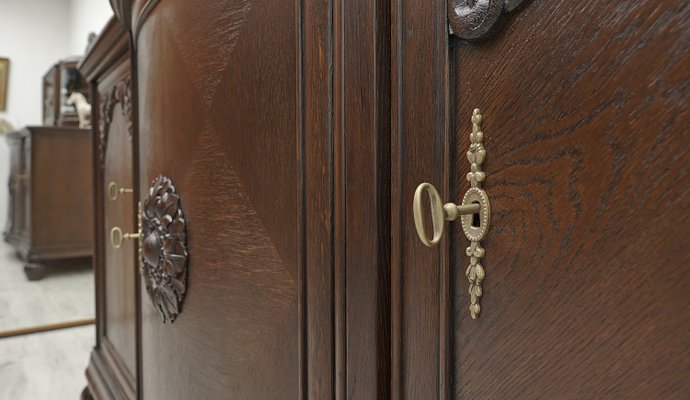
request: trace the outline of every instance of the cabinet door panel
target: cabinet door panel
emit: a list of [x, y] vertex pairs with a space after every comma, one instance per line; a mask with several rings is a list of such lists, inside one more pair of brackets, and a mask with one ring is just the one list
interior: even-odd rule
[[[402, 75], [393, 92], [398, 102], [394, 155], [394, 192], [402, 213], [394, 222], [394, 286], [394, 330], [395, 398], [519, 399], [648, 398], [685, 399], [690, 391], [690, 313], [690, 252], [690, 213], [689, 152], [690, 101], [689, 4], [683, 1], [641, 1], [613, 2], [527, 1], [512, 13], [504, 14], [486, 38], [469, 42], [442, 33], [446, 5], [439, 2], [419, 13], [411, 12], [421, 1], [401, 1], [397, 70]], [[444, 201], [461, 202], [468, 187], [471, 118], [474, 108], [481, 108], [486, 158], [484, 187], [491, 201], [491, 228], [482, 243], [486, 253], [481, 263], [485, 271], [480, 317], [473, 321], [469, 312], [467, 239], [458, 221], [451, 223], [438, 249], [424, 248], [413, 229], [411, 196], [417, 184], [428, 180], [438, 187]], [[457, 6], [447, 12], [466, 12], [455, 24], [490, 20], [486, 8]], [[454, 32], [468, 33], [456, 25]]]
[[283, 399], [299, 397], [298, 300], [299, 209], [300, 179], [296, 109], [297, 94], [295, 12], [293, 2], [276, 2], [269, 4], [216, 0], [199, 2], [159, 2], [138, 34], [141, 194], [147, 194], [151, 183], [160, 174], [169, 177], [175, 186], [187, 224], [188, 284], [181, 312], [172, 324], [163, 324], [142, 282], [142, 355], [143, 397], [149, 399], [180, 398], [244, 398]]
[[690, 173], [689, 144], [690, 56], [688, 52], [690, 7], [685, 1], [592, 3], [585, 7], [567, 1], [527, 3], [489, 43], [472, 45], [451, 41], [452, 127], [454, 138], [451, 187], [461, 196], [469, 166], [466, 157], [472, 108], [481, 107], [484, 115], [486, 190], [492, 198], [493, 226], [484, 245], [486, 277], [480, 320], [469, 319], [464, 236], [459, 228], [454, 231], [452, 263], [454, 296], [455, 392], [459, 398], [575, 398], [680, 399], [690, 394], [690, 313], [690, 253], [686, 250], [690, 240], [690, 182], [682, 177]]
[[115, 350], [116, 355], [125, 366], [130, 377], [135, 377], [137, 364], [136, 349], [136, 293], [135, 286], [138, 273], [135, 267], [136, 242], [132, 240], [124, 240], [120, 248], [114, 248], [111, 242], [111, 230], [117, 226], [124, 233], [131, 233], [136, 231], [135, 221], [136, 211], [134, 198], [131, 193], [120, 193], [114, 201], [109, 196], [109, 187], [112, 182], [120, 188], [129, 189], [133, 188], [132, 159], [132, 140], [129, 129], [130, 122], [123, 96], [130, 79], [122, 73], [114, 75], [99, 87], [99, 100], [110, 102], [105, 108], [105, 115], [100, 117], [110, 119], [106, 139], [105, 156], [102, 185], [99, 189], [103, 194], [104, 223], [102, 235], [104, 242], [104, 276], [105, 330], [104, 335]]

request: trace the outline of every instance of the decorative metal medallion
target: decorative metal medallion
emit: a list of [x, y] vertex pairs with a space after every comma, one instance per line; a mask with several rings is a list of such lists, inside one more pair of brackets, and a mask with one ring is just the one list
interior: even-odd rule
[[488, 196], [481, 188], [481, 183], [485, 181], [487, 175], [480, 169], [487, 155], [483, 145], [483, 133], [481, 129], [482, 116], [479, 109], [474, 109], [472, 117], [472, 132], [470, 136], [471, 144], [466, 156], [472, 168], [465, 178], [470, 182], [471, 187], [466, 193], [463, 200], [463, 204], [480, 204], [480, 214], [467, 214], [461, 216], [461, 222], [464, 233], [471, 242], [465, 253], [470, 257], [470, 264], [466, 271], [466, 275], [469, 281], [469, 291], [471, 303], [469, 308], [473, 319], [477, 319], [481, 310], [479, 301], [483, 293], [482, 288], [482, 282], [485, 277], [485, 272], [480, 262], [486, 251], [480, 246], [480, 240], [487, 234], [490, 224], [490, 205]]
[[181, 311], [187, 284], [187, 262], [188, 256], [186, 240], [186, 224], [178, 195], [172, 182], [168, 177], [158, 176], [153, 182], [146, 197], [143, 201], [140, 212], [141, 222], [140, 256], [141, 260], [141, 273], [145, 281], [147, 291], [155, 307], [160, 314], [164, 323], [173, 323]]

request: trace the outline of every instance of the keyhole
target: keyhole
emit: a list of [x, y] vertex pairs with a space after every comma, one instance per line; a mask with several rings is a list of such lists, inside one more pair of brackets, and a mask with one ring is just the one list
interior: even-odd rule
[[[479, 213], [475, 213], [473, 214], [472, 215], [472, 227], [479, 228], [481, 227], [481, 219]], [[473, 204], [477, 204], [477, 205], [481, 204], [477, 201], [474, 201]]]

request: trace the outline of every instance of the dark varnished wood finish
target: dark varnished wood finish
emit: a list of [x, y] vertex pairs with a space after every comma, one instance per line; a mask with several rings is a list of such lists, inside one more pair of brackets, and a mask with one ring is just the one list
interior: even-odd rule
[[[680, 3], [633, 2], [625, 6], [600, 4], [577, 6], [569, 2], [503, 1], [501, 13], [479, 37], [448, 36], [449, 2], [406, 0], [376, 3], [311, 0], [279, 5], [242, 2], [185, 4], [146, 0], [113, 2], [118, 16], [129, 25], [138, 53], [133, 78], [139, 91], [140, 120], [135, 125], [133, 166], [142, 175], [136, 190], [143, 192], [154, 177], [161, 173], [174, 178], [188, 222], [190, 276], [184, 310], [173, 325], [162, 325], [146, 296], [142, 296], [138, 387], [143, 398], [215, 397], [284, 398], [609, 398], [678, 398], [687, 391], [687, 291], [685, 237], [687, 190], [679, 181], [687, 168], [684, 129], [688, 125], [684, 42], [687, 7]], [[412, 192], [421, 181], [433, 182], [446, 200], [458, 200], [464, 191], [469, 117], [474, 106], [485, 113], [487, 187], [494, 210], [494, 224], [485, 245], [487, 274], [481, 319], [469, 321], [464, 240], [455, 226], [439, 248], [431, 250], [418, 243], [411, 214]], [[642, 214], [643, 206], [663, 199], [670, 205], [653, 215]], [[90, 372], [108, 368], [96, 351]], [[486, 40], [470, 45], [456, 37]], [[388, 281], [388, 234], [390, 238], [390, 287]], [[104, 393], [96, 380], [90, 392]], [[141, 132], [141, 150], [137, 151], [137, 127]], [[114, 352], [106, 340], [103, 355]], [[389, 10], [392, 44], [387, 38]], [[663, 222], [650, 227], [651, 216]]]
[[392, 78], [391, 189], [391, 329], [392, 362], [391, 387], [393, 399], [425, 399], [448, 398], [450, 386], [448, 379], [451, 364], [448, 331], [440, 314], [449, 302], [449, 281], [441, 278], [448, 275], [447, 240], [432, 250], [422, 245], [416, 234], [412, 211], [412, 202], [415, 189], [422, 182], [432, 182], [444, 199], [448, 197], [448, 88], [447, 84], [448, 34], [445, 0], [424, 1], [414, 0], [392, 1], [392, 46], [391, 69]]
[[[209, 1], [190, 3], [162, 1], [154, 8], [142, 26], [137, 38], [140, 154], [140, 188], [143, 193], [154, 178], [163, 173], [174, 181], [188, 225], [188, 287], [182, 311], [173, 324], [163, 324], [146, 295], [142, 297], [142, 396], [147, 399], [184, 398], [296, 398], [299, 394], [298, 264], [300, 249], [301, 172], [297, 123], [296, 17], [294, 4], [285, 2], [268, 5], [246, 1]], [[271, 54], [270, 64], [258, 54], [267, 54]]]
[[486, 190], [492, 198], [492, 230], [484, 244], [487, 276], [480, 320], [471, 322], [467, 309], [464, 245], [459, 230], [455, 230], [452, 262], [454, 297], [454, 395], [458, 398], [562, 398], [684, 399], [690, 392], [690, 313], [690, 254], [687, 250], [690, 233], [690, 188], [687, 178], [690, 168], [688, 128], [690, 124], [690, 56], [688, 52], [690, 7], [685, 1], [605, 3], [535, 2], [528, 3], [486, 44], [473, 46], [454, 40], [451, 45], [453, 161], [453, 189], [467, 187], [465, 156], [471, 109], [483, 108], [488, 177]]
[[336, 231], [336, 296], [336, 361], [336, 399], [390, 399], [390, 145], [390, 2], [358, 0], [335, 2], [335, 103], [334, 118], [336, 130], [336, 210], [341, 216]]
[[[103, 243], [104, 257], [103, 271], [105, 282], [105, 329], [104, 336], [112, 345], [134, 381], [137, 360], [136, 347], [136, 281], [137, 271], [134, 259], [137, 249], [135, 241], [125, 240], [118, 250], [110, 244], [110, 232], [113, 227], [120, 227], [123, 233], [136, 232], [137, 228], [132, 218], [137, 209], [132, 193], [122, 193], [115, 202], [106, 196], [103, 197], [104, 222], [100, 236]], [[102, 193], [107, 193], [109, 182], [116, 182], [120, 187], [133, 188], [134, 182], [132, 167], [132, 139], [129, 134], [129, 118], [122, 101], [118, 101], [112, 107], [112, 121], [108, 127], [108, 133], [104, 135], [99, 134], [99, 140], [106, 139], [102, 176], [102, 180], [99, 186]], [[118, 67], [100, 81], [97, 88], [99, 105], [112, 91], [113, 87], [129, 84], [129, 64], [123, 58]], [[105, 116], [99, 114], [99, 120]]]
[[[141, 148], [141, 191], [145, 181], [162, 172], [175, 180], [188, 223], [189, 259], [189, 288], [183, 312], [171, 327], [162, 326], [145, 300], [142, 305], [142, 362], [144, 397], [180, 396], [201, 379], [205, 396], [229, 392], [254, 398], [386, 398], [389, 392], [389, 305], [387, 285], [389, 119], [388, 114], [388, 3], [362, 4], [316, 0], [268, 7], [257, 2], [205, 3], [188, 6], [166, 2], [134, 2], [132, 21], [138, 60]], [[171, 382], [170, 371], [194, 371]], [[268, 36], [266, 25], [282, 34]], [[155, 369], [149, 365], [171, 365], [170, 369]]]
[[[690, 8], [682, 1], [575, 4], [571, 2], [524, 2], [493, 35], [480, 43], [468, 43], [435, 30], [446, 4], [421, 9], [421, 2], [400, 0], [394, 7], [393, 100], [393, 399], [442, 398], [515, 399], [646, 398], [687, 398], [690, 340], [688, 255], [687, 249], [689, 189], [687, 182], [690, 114], [687, 109], [690, 78], [687, 43], [690, 33], [687, 24]], [[484, 244], [486, 277], [480, 319], [473, 321], [468, 311], [466, 238], [458, 226], [451, 225], [451, 234], [435, 249], [427, 249], [418, 241], [412, 223], [411, 196], [417, 183], [429, 180], [442, 192], [443, 200], [458, 201], [469, 186], [465, 179], [472, 109], [483, 109], [487, 175], [486, 190], [492, 200], [492, 228]]]
[[332, 398], [343, 392], [342, 384], [336, 387], [338, 375], [344, 379], [343, 358], [336, 359], [336, 354], [342, 352], [342, 346], [336, 345], [336, 335], [343, 333], [343, 286], [336, 283], [337, 276], [342, 277], [342, 247], [336, 247], [335, 231], [343, 225], [342, 200], [335, 192], [340, 180], [335, 177], [336, 158], [341, 159], [334, 146], [342, 146], [342, 141], [336, 136], [334, 94], [337, 87], [334, 74], [334, 27], [332, 2], [317, 0], [301, 2], [301, 17], [303, 29], [300, 33], [300, 47], [297, 53], [300, 67], [299, 76], [303, 83], [300, 92], [300, 118], [302, 170], [303, 222], [303, 269], [300, 279], [300, 312], [302, 316], [300, 323], [302, 354], [301, 367], [300, 398]]
[[5, 136], [10, 144], [11, 154], [10, 199], [10, 218], [5, 235], [6, 240], [15, 247], [18, 256], [26, 262], [25, 273], [30, 280], [40, 279], [47, 271], [43, 263], [63, 259], [91, 257], [93, 241], [90, 229], [92, 218], [90, 152], [91, 140], [88, 130], [51, 127], [29, 127]]
[[[120, 249], [114, 249], [110, 243], [110, 229], [117, 225], [124, 232], [134, 232], [136, 228], [136, 197], [132, 194], [124, 193], [115, 201], [110, 200], [106, 195], [109, 182], [113, 181], [126, 188], [135, 188], [131, 104], [127, 105], [125, 93], [130, 90], [131, 80], [128, 36], [119, 21], [113, 18], [106, 26], [79, 66], [91, 86], [93, 101], [92, 129], [94, 138], [92, 163], [95, 174], [95, 241], [96, 325], [97, 329], [96, 342], [86, 374], [88, 381], [87, 393], [97, 399], [111, 398], [132, 399], [138, 398], [138, 279], [135, 261], [137, 254], [135, 243], [126, 240]], [[102, 114], [107, 114], [107, 122]]]
[[[142, 323], [137, 387], [142, 398], [181, 397], [190, 390], [207, 395], [259, 398], [388, 398], [389, 355], [388, 243], [389, 77], [389, 9], [386, 1], [373, 4], [315, 0], [270, 6], [247, 2], [203, 3], [192, 5], [144, 0], [112, 2], [117, 16], [131, 31], [137, 53], [132, 80], [135, 86], [133, 119], [139, 110], [144, 117], [134, 126], [134, 169], [142, 174], [135, 191], [144, 192], [148, 180], [161, 172], [174, 178], [183, 200], [181, 204], [189, 223], [189, 292], [180, 317], [170, 326], [162, 326], [144, 294], [140, 307]], [[88, 372], [91, 393], [97, 398], [117, 396], [111, 387], [124, 385], [112, 371], [106, 351], [94, 351]], [[83, 65], [95, 70], [111, 64], [121, 44], [106, 30]], [[108, 288], [102, 283], [97, 291], [100, 305]], [[141, 131], [141, 168], [138, 164], [138, 127]], [[101, 72], [88, 74], [93, 81]], [[113, 347], [103, 337], [104, 348]]]

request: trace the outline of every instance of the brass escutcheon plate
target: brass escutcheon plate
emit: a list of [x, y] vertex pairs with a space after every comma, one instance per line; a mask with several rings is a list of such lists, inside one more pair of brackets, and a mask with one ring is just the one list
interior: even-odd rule
[[[479, 214], [467, 214], [461, 216], [461, 225], [464, 233], [469, 241], [479, 241], [483, 239], [488, 232], [490, 224], [490, 204], [488, 196], [484, 190], [474, 187], [468, 190], [464, 195], [462, 203], [463, 205], [480, 204], [480, 210]], [[473, 226], [474, 215], [478, 215], [479, 219], [479, 226]]]

